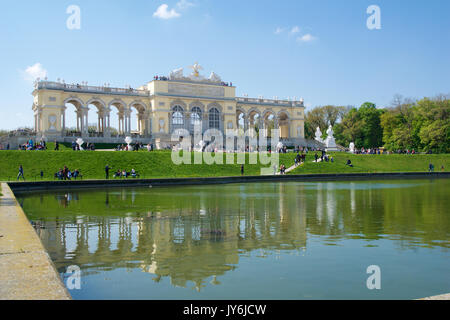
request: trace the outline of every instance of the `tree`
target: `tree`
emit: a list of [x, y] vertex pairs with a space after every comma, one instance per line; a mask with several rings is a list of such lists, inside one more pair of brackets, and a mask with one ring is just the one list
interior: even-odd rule
[[424, 147], [424, 151], [433, 150], [440, 152], [449, 152], [450, 148], [450, 100], [448, 96], [439, 95], [433, 99], [425, 98], [417, 102], [417, 112], [418, 118], [417, 122], [421, 124], [418, 135]]
[[372, 148], [381, 147], [383, 143], [382, 140], [383, 134], [383, 130], [380, 123], [380, 117], [384, 111], [376, 108], [376, 105], [370, 102], [366, 102], [359, 108], [358, 112], [360, 115], [362, 122], [362, 126], [363, 144], [364, 148]]
[[322, 132], [326, 131], [327, 123], [325, 119], [325, 115], [324, 110], [320, 107], [315, 107], [315, 108], [311, 110], [306, 113], [305, 122], [313, 129], [314, 133], [317, 127], [319, 127], [320, 128]]
[[329, 125], [330, 125], [334, 127], [338, 120], [340, 120], [345, 111], [345, 107], [339, 107], [331, 105], [326, 105], [328, 106], [320, 107], [323, 109], [323, 113], [325, 118], [325, 122]]
[[359, 113], [356, 108], [350, 108], [340, 123], [335, 128], [335, 136], [337, 143], [344, 146], [349, 146], [350, 142], [354, 142], [356, 147], [360, 149], [363, 145], [362, 128], [362, 121]]

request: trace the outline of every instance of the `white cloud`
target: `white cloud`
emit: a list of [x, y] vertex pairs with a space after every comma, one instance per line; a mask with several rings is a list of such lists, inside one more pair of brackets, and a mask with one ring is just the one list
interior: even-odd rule
[[194, 3], [187, 0], [181, 0], [176, 4], [177, 8], [182, 9], [186, 9], [190, 7], [195, 6], [195, 4]]
[[38, 78], [44, 79], [43, 78], [47, 77], [47, 70], [44, 69], [41, 63], [37, 63], [32, 66], [28, 66], [24, 72], [24, 76], [25, 80], [30, 81], [34, 81]]
[[294, 26], [291, 30], [291, 34], [295, 34], [300, 32], [300, 28], [298, 26]]
[[316, 37], [315, 37], [308, 33], [309, 34], [306, 34], [302, 36], [297, 38], [297, 41], [300, 42], [310, 42], [316, 39]]
[[162, 19], [168, 19], [177, 18], [181, 16], [178, 12], [175, 11], [175, 9], [168, 10], [168, 5], [166, 4], [161, 4], [153, 15], [153, 17], [159, 18]]
[[279, 34], [283, 32], [285, 30], [283, 28], [279, 27], [278, 26], [275, 32], [273, 33], [278, 34]]

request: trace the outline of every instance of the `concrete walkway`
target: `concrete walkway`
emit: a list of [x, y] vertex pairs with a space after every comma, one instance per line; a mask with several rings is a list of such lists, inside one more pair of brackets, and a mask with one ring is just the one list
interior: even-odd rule
[[0, 202], [0, 300], [69, 300], [71, 298], [54, 267], [54, 266], [35, 231], [29, 222], [22, 209], [15, 199], [14, 195], [9, 187], [6, 183], [2, 183]]
[[[294, 163], [294, 165], [290, 167], [285, 170], [285, 173], [287, 173], [294, 170], [295, 169], [302, 166], [304, 164], [302, 163], [299, 165], [295, 165]], [[281, 175], [281, 172], [277, 172], [277, 175]]]
[[449, 294], [445, 294], [436, 296], [429, 297], [421, 299], [418, 300], [450, 300], [450, 292]]

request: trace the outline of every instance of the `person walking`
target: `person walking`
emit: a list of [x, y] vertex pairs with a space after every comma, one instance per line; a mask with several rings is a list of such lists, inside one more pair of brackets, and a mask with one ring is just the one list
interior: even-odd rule
[[17, 178], [18, 181], [20, 178], [21, 176], [24, 182], [25, 180], [24, 175], [24, 171], [22, 165], [20, 165], [19, 168], [19, 172]]

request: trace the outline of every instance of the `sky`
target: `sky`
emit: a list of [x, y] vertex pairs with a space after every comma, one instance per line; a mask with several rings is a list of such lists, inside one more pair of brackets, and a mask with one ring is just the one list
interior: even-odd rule
[[[32, 99], [33, 81], [38, 76], [48, 76], [48, 80], [64, 79], [68, 84], [88, 81], [89, 85], [102, 85], [109, 82], [112, 87], [139, 86], [153, 79], [153, 75], [167, 75], [172, 70], [183, 67], [188, 74], [188, 66], [198, 61], [204, 68], [203, 74], [207, 76], [213, 71], [237, 87], [237, 95], [241, 96], [273, 98], [302, 97], [308, 109], [321, 105], [359, 105], [369, 100], [379, 107], [389, 106], [395, 94], [418, 99], [450, 92], [450, 0], [402, 0], [295, 0], [289, 1], [243, 0], [181, 0], [87, 1], [40, 0], [36, 1], [10, 1], [2, 3], [0, 11], [0, 129], [13, 129], [33, 125]], [[370, 5], [377, 5], [380, 11], [380, 20], [373, 20], [367, 10]], [[72, 16], [71, 5], [80, 9], [79, 29]], [[380, 29], [368, 29], [368, 20], [379, 23]], [[68, 116], [69, 127], [76, 116]]]

